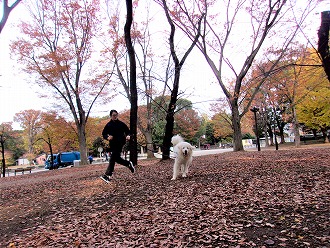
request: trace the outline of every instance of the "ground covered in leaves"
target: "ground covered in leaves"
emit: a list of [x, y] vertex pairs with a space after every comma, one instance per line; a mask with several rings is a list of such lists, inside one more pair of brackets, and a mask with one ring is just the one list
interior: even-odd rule
[[316, 148], [253, 152], [231, 152], [194, 158], [189, 177], [171, 181], [173, 161], [141, 160], [136, 173], [132, 175], [127, 168], [119, 167], [115, 168], [115, 178], [110, 184], [106, 184], [98, 178], [104, 172], [106, 165], [94, 165], [56, 170], [0, 179], [0, 247], [237, 247], [330, 247], [330, 205], [330, 164], [329, 160], [330, 148]]

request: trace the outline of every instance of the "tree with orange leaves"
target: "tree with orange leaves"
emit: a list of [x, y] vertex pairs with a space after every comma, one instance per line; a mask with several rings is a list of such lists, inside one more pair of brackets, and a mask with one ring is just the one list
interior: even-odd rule
[[86, 133], [85, 129], [91, 109], [99, 98], [104, 101], [111, 99], [111, 94], [107, 91], [112, 73], [107, 69], [103, 67], [102, 61], [97, 61], [92, 59], [92, 52], [94, 52], [94, 40], [100, 31], [101, 24], [100, 19], [100, 5], [99, 0], [77, 1], [61, 1], [57, 0], [51, 1], [39, 0], [34, 4], [29, 5], [30, 13], [33, 21], [21, 23], [21, 27], [23, 36], [15, 41], [11, 47], [13, 52], [17, 53], [20, 63], [24, 64], [24, 69], [30, 74], [36, 76], [35, 81], [41, 86], [44, 91], [44, 95], [48, 100], [53, 99], [58, 110], [64, 113], [70, 113], [76, 127], [82, 164], [87, 164], [86, 143]]
[[192, 143], [193, 142], [195, 137], [198, 132], [201, 125], [201, 119], [196, 111], [192, 109], [182, 109], [175, 115], [175, 119], [174, 132], [179, 134], [186, 139], [185, 140]]
[[14, 121], [20, 123], [21, 128], [23, 128], [25, 139], [27, 145], [27, 149], [28, 153], [33, 154], [34, 154], [34, 145], [36, 137], [38, 131], [36, 128], [37, 125], [40, 120], [41, 115], [41, 111], [39, 110], [35, 110], [31, 109], [29, 110], [25, 110], [15, 114], [14, 119]]
[[75, 140], [73, 137], [77, 135], [74, 129], [74, 125], [72, 126], [62, 117], [58, 115], [54, 110], [50, 112], [41, 112], [40, 117], [38, 121], [35, 126], [36, 134], [34, 145], [41, 148], [39, 149], [48, 153], [48, 151], [53, 159], [53, 153], [59, 153], [65, 151], [72, 150], [76, 150], [75, 145]]
[[[266, 81], [258, 95], [255, 99], [256, 104], [264, 110], [265, 116], [269, 118], [267, 122], [269, 135], [272, 137], [273, 133], [272, 129], [277, 129], [281, 138], [281, 143], [284, 143], [284, 128], [286, 124], [291, 123], [293, 128], [296, 148], [300, 146], [300, 126], [299, 117], [297, 113], [297, 106], [306, 101], [315, 90], [320, 88], [320, 84], [324, 81], [324, 74], [320, 66], [320, 61], [316, 52], [317, 51], [301, 45], [294, 49], [287, 49], [286, 53], [278, 67], [276, 73], [274, 72]], [[265, 67], [269, 67], [272, 62], [267, 62], [259, 65], [254, 70], [253, 74], [259, 74], [260, 72], [265, 70]], [[325, 94], [324, 98], [328, 98]]]

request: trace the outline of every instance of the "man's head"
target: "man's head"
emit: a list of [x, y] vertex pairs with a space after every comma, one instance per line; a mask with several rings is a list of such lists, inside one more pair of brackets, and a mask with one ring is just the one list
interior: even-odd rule
[[111, 110], [110, 113], [110, 118], [113, 120], [117, 120], [118, 118], [118, 112], [115, 110]]

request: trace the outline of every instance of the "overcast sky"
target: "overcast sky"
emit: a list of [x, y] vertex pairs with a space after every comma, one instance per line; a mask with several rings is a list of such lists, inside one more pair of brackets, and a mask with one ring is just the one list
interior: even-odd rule
[[[50, 107], [47, 99], [39, 97], [38, 92], [47, 89], [41, 89], [37, 86], [31, 83], [31, 78], [24, 72], [22, 72], [21, 67], [14, 59], [10, 57], [10, 49], [9, 47], [10, 41], [15, 39], [16, 35], [19, 31], [15, 25], [25, 18], [29, 18], [23, 5], [19, 4], [11, 13], [5, 27], [0, 36], [0, 92], [2, 105], [0, 103], [0, 123], [5, 122], [12, 122], [15, 114], [21, 111], [31, 109], [46, 111]], [[221, 93], [219, 86], [215, 82], [213, 75], [200, 53], [196, 50], [188, 59], [182, 71], [181, 84], [181, 90], [184, 90], [192, 101], [196, 103], [196, 110], [202, 113], [210, 114], [209, 107], [209, 103], [218, 98]], [[128, 100], [119, 96], [112, 102], [101, 107], [94, 107], [92, 111], [92, 116], [103, 116], [107, 115], [110, 109], [116, 109], [121, 111], [129, 108]], [[213, 84], [217, 89], [211, 91], [209, 86]], [[202, 71], [204, 72], [196, 75], [195, 71]], [[192, 79], [189, 75], [194, 75]], [[195, 63], [199, 61], [203, 63]]]
[[[23, 5], [19, 4], [12, 12], [0, 36], [0, 97], [1, 101], [0, 108], [0, 123], [13, 121], [13, 116], [18, 112], [29, 109], [46, 110], [48, 106], [47, 99], [39, 97], [37, 92], [42, 90], [30, 82], [29, 75], [21, 71], [20, 66], [14, 59], [10, 58], [9, 44], [11, 40], [15, 39], [18, 30], [14, 25], [20, 22], [20, 19], [27, 18]], [[186, 91], [193, 103], [207, 101], [211, 101], [217, 98], [222, 94], [218, 83], [216, 83], [211, 71], [205, 60], [196, 49], [186, 62], [183, 71], [181, 81], [182, 90]], [[95, 108], [92, 112], [92, 116], [103, 116], [107, 115], [110, 109], [116, 109], [120, 111], [129, 108], [129, 104], [127, 100], [121, 97], [101, 108]], [[195, 104], [196, 110], [202, 113], [210, 114], [209, 106], [209, 102]], [[314, 13], [313, 17], [315, 20], [313, 29], [317, 32], [320, 22], [320, 15]], [[323, 2], [320, 11], [325, 11], [324, 6], [329, 6], [330, 0]]]

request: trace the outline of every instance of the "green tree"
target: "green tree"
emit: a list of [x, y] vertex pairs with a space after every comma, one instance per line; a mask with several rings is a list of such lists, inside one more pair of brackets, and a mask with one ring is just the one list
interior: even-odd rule
[[[199, 117], [197, 112], [193, 109], [193, 105], [191, 101], [187, 99], [183, 98], [179, 98], [176, 103], [176, 107], [174, 111], [175, 115], [174, 119], [173, 134], [180, 134], [188, 141], [194, 143], [198, 143], [199, 139], [199, 130], [202, 123], [202, 118]], [[167, 110], [170, 103], [171, 96], [167, 95], [163, 95], [155, 98], [152, 104], [153, 108], [154, 127], [153, 132], [153, 139], [155, 143], [161, 145], [165, 135], [166, 123]]]
[[222, 140], [227, 138], [228, 137], [233, 137], [233, 130], [232, 128], [230, 118], [231, 120], [230, 114], [229, 114], [224, 111], [222, 112], [217, 113], [212, 117], [211, 121], [213, 128], [213, 136], [218, 140]]
[[215, 143], [214, 130], [214, 123], [210, 122], [209, 121], [206, 125], [205, 132], [205, 137], [202, 143], [206, 143], [213, 144]]
[[14, 131], [12, 128], [12, 123], [10, 122], [6, 122], [1, 124], [0, 125], [0, 138], [1, 160], [2, 170], [1, 172], [4, 178], [5, 176], [5, 170], [7, 165], [14, 164], [15, 160], [21, 156], [24, 152], [23, 147], [20, 145], [23, 143], [21, 138], [22, 136], [20, 131]]
[[297, 113], [299, 122], [304, 124], [307, 128], [318, 130], [323, 133], [324, 141], [329, 144], [329, 139], [327, 131], [330, 127], [330, 90], [328, 82], [325, 76], [322, 81], [322, 84], [315, 88], [311, 91], [309, 91], [307, 96], [297, 105]]
[[59, 116], [54, 110], [49, 112], [41, 112], [40, 117], [38, 121], [35, 126], [36, 133], [37, 133], [34, 144], [36, 145], [42, 142], [42, 150], [48, 153], [48, 152], [52, 154], [71, 150], [73, 149], [76, 150], [78, 146], [78, 144], [75, 148], [75, 141], [77, 136], [72, 124], [67, 122], [63, 117]]
[[39, 110], [35, 110], [31, 109], [29, 110], [25, 110], [15, 114], [14, 119], [15, 122], [19, 123], [24, 132], [25, 139], [27, 144], [27, 150], [29, 154], [34, 154], [35, 152], [34, 146], [36, 137], [38, 131], [36, 128], [37, 123], [40, 121], [41, 111]]

